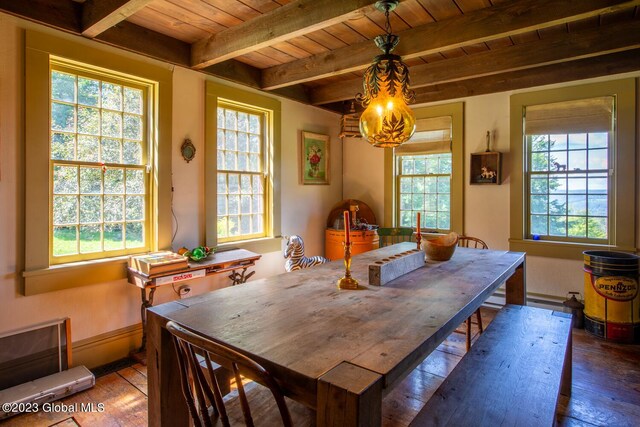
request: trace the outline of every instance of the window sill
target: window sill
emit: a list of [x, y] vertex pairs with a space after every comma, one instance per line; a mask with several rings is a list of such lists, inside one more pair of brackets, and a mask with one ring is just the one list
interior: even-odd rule
[[603, 245], [565, 242], [537, 241], [526, 239], [509, 239], [509, 247], [511, 251], [525, 252], [531, 256], [567, 259], [582, 260], [584, 251], [591, 250], [611, 251], [636, 252], [637, 248], [627, 247], [623, 247], [612, 245]]
[[271, 252], [282, 251], [282, 237], [267, 237], [256, 239], [239, 241], [227, 242], [219, 244], [216, 249], [218, 251], [224, 251], [234, 249], [245, 249], [256, 253], [263, 254]]
[[28, 271], [23, 271], [24, 285], [23, 294], [27, 296], [73, 288], [126, 279], [127, 275], [126, 269], [128, 256], [91, 261], [87, 261], [57, 265], [47, 268]]

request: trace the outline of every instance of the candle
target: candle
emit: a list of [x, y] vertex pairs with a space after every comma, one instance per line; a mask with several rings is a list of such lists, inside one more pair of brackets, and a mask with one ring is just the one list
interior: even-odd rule
[[421, 225], [421, 213], [419, 212], [417, 212], [417, 222], [416, 233], [416, 237], [419, 239], [421, 236], [420, 223]]
[[345, 210], [344, 213], [345, 234], [345, 245], [349, 245], [350, 243], [350, 212], [347, 210]]

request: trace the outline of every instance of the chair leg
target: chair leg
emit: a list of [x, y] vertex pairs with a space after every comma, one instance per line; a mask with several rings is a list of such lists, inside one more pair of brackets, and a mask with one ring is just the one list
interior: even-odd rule
[[470, 349], [471, 345], [471, 317], [468, 317], [466, 321], [466, 349], [467, 353]]
[[480, 308], [479, 307], [476, 311], [476, 316], [479, 330], [479, 334], [483, 332], [483, 327]]

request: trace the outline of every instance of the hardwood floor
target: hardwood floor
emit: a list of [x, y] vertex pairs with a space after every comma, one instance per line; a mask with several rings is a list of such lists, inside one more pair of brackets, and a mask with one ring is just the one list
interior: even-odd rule
[[[561, 396], [557, 414], [557, 426], [640, 426], [640, 345], [621, 345], [597, 339], [580, 330], [573, 329], [573, 383], [571, 400]], [[70, 408], [66, 411], [49, 413], [41, 412], [13, 417], [1, 424], [8, 426], [129, 426], [147, 426], [147, 398], [146, 366], [131, 361], [129, 365], [97, 377], [96, 387], [60, 401]], [[465, 333], [454, 333], [444, 342], [396, 388], [383, 401], [383, 427], [406, 427], [465, 353]], [[72, 405], [81, 403], [104, 404], [104, 412], [90, 412], [74, 411]], [[489, 324], [495, 313], [492, 309], [482, 309], [484, 326]], [[477, 336], [477, 330], [474, 324], [474, 341]]]

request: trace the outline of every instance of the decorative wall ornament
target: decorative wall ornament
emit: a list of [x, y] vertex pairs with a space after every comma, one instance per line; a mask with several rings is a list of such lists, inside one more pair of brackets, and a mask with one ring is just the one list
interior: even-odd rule
[[413, 101], [415, 95], [413, 91], [409, 90], [409, 73], [407, 65], [402, 61], [400, 56], [391, 53], [399, 41], [399, 37], [391, 33], [389, 14], [398, 4], [398, 0], [381, 0], [376, 3], [376, 8], [385, 13], [386, 21], [386, 34], [377, 36], [374, 40], [383, 53], [374, 58], [373, 64], [367, 68], [364, 75], [363, 82], [364, 93], [357, 94], [356, 99], [365, 109], [360, 118], [360, 129], [362, 134], [372, 146], [385, 148], [398, 146], [410, 139], [415, 130], [415, 115], [407, 104]]
[[183, 143], [180, 150], [183, 157], [186, 162], [189, 163], [195, 157], [196, 149], [194, 145], [192, 143], [190, 139], [186, 138]]
[[329, 147], [329, 137], [326, 135], [312, 133], [303, 131], [301, 136], [300, 153], [300, 171], [302, 184], [330, 184], [330, 171], [329, 160], [330, 156]]

